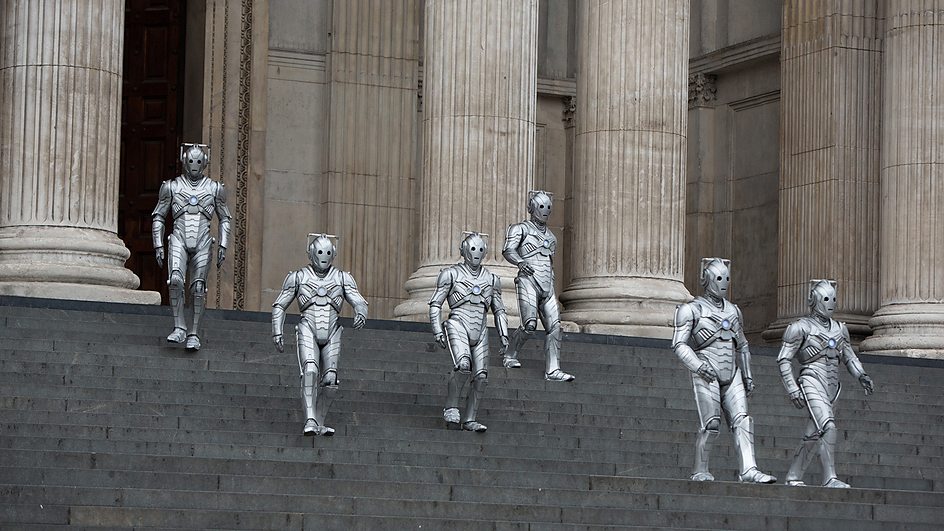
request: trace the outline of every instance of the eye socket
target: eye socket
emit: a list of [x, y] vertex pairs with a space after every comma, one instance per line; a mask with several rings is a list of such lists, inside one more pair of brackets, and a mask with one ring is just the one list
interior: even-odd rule
[[718, 281], [721, 281], [722, 279], [721, 275], [720, 277], [719, 275], [717, 278]]
[[331, 256], [330, 255], [332, 254], [331, 251], [327, 251], [327, 255]]
[[191, 165], [194, 161], [193, 159], [189, 159], [188, 163], [189, 162]]
[[319, 255], [323, 254], [324, 251], [323, 250], [319, 250], [318, 253]]
[[824, 302], [829, 301], [829, 297], [824, 297]]
[[730, 281], [730, 277], [729, 276], [725, 278], [727, 279], [725, 280]]
[[476, 251], [476, 247], [471, 247], [471, 251]]

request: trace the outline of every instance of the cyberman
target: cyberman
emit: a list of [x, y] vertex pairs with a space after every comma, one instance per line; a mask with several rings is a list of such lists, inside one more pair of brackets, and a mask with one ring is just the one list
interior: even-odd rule
[[[453, 360], [453, 370], [449, 377], [447, 400], [443, 415], [448, 428], [465, 430], [483, 433], [488, 427], [476, 421], [476, 413], [487, 383], [488, 351], [487, 313], [490, 307], [503, 348], [508, 346], [508, 329], [506, 312], [501, 296], [500, 278], [481, 265], [487, 251], [486, 234], [466, 231], [459, 247], [463, 262], [443, 269], [438, 276], [436, 289], [429, 303], [429, 317], [436, 340], [440, 346], [449, 350]], [[459, 400], [465, 385], [471, 378], [471, 384], [466, 403], [465, 413], [460, 419]], [[447, 301], [451, 310], [448, 319], [442, 323], [442, 304]]]
[[323, 424], [328, 408], [339, 392], [337, 373], [342, 328], [338, 318], [345, 299], [354, 309], [354, 328], [361, 329], [366, 322], [368, 304], [359, 292], [351, 274], [333, 267], [332, 263], [336, 253], [336, 247], [332, 241], [333, 235], [311, 234], [312, 239], [308, 245], [310, 265], [288, 274], [281, 291], [273, 304], [272, 317], [273, 342], [279, 352], [285, 352], [282, 335], [286, 308], [297, 299], [301, 317], [296, 329], [296, 339], [302, 398], [306, 419], [303, 431], [304, 436], [333, 435], [335, 430]]
[[552, 194], [547, 191], [529, 191], [528, 211], [530, 219], [509, 226], [502, 254], [507, 261], [518, 267], [519, 271], [515, 281], [522, 325], [517, 328], [510, 351], [503, 355], [503, 365], [507, 368], [517, 368], [521, 366], [517, 358], [518, 354], [525, 341], [534, 333], [539, 316], [547, 333], [545, 343], [546, 362], [544, 379], [552, 381], [572, 381], [576, 378], [560, 369], [560, 357], [561, 331], [558, 300], [554, 291], [554, 274], [552, 261], [557, 245], [556, 238], [546, 225], [552, 208]]
[[[174, 329], [167, 338], [167, 342], [180, 343], [186, 341], [186, 349], [197, 351], [201, 345], [198, 332], [199, 322], [205, 308], [207, 285], [206, 281], [214, 239], [210, 235], [210, 225], [215, 211], [219, 221], [219, 247], [217, 255], [217, 268], [222, 266], [229, 240], [231, 215], [226, 204], [226, 192], [223, 184], [212, 180], [203, 174], [209, 162], [207, 145], [186, 143], [181, 145], [180, 158], [184, 173], [172, 180], [164, 181], [160, 188], [158, 202], [152, 214], [152, 239], [158, 266], [163, 267], [165, 252], [163, 242], [165, 219], [169, 212], [173, 217], [173, 227], [168, 238], [169, 251], [166, 256], [168, 264], [168, 280], [170, 300], [175, 323]], [[194, 317], [188, 333], [184, 314], [185, 296], [185, 284], [188, 276]]]
[[748, 415], [747, 398], [754, 389], [750, 366], [750, 352], [743, 332], [741, 312], [737, 306], [726, 299], [730, 278], [730, 260], [715, 258], [702, 258], [701, 284], [706, 294], [676, 308], [675, 329], [672, 344], [675, 353], [692, 374], [692, 379], [700, 422], [700, 428], [696, 438], [694, 467], [691, 479], [697, 481], [710, 481], [715, 479], [708, 469], [710, 446], [717, 437], [720, 429], [722, 410], [733, 434], [740, 461], [739, 480], [743, 482], [774, 483], [776, 478], [760, 471], [756, 465], [754, 451], [753, 419]]
[[[810, 416], [803, 440], [799, 446], [785, 480], [786, 485], [803, 486], [802, 476], [815, 454], [819, 454], [823, 477], [822, 486], [836, 488], [849, 488], [848, 484], [838, 479], [835, 470], [834, 453], [837, 437], [833, 407], [841, 388], [838, 365], [841, 361], [869, 395], [874, 391], [873, 383], [853, 351], [846, 324], [831, 319], [836, 307], [836, 282], [829, 280], [811, 280], [808, 299], [811, 315], [798, 319], [786, 329], [778, 361], [784, 387], [797, 408], [806, 408]], [[800, 364], [799, 379], [795, 378], [791, 363], [795, 358]]]

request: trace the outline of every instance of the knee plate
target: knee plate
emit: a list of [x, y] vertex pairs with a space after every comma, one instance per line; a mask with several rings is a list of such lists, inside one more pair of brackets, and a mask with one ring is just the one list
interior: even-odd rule
[[182, 291], [184, 287], [184, 280], [183, 276], [181, 272], [177, 270], [173, 270], [170, 274], [168, 284], [171, 290], [178, 290]]
[[191, 293], [195, 296], [205, 296], [207, 291], [205, 281], [197, 279], [193, 281], [190, 286]]
[[711, 433], [716, 434], [720, 431], [720, 418], [715, 417], [708, 420], [706, 424], [703, 427], [703, 431]]
[[537, 319], [535, 318], [530, 318], [523, 324], [522, 329], [526, 334], [530, 336], [532, 334], [536, 331]]

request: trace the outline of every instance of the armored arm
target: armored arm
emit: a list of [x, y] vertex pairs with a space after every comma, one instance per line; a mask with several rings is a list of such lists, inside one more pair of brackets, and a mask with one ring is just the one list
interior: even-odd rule
[[735, 338], [737, 353], [737, 362], [741, 370], [743, 379], [746, 389], [749, 395], [753, 390], [753, 381], [750, 360], [751, 356], [747, 339], [743, 330], [743, 316], [741, 310], [735, 305], [737, 320], [735, 327]]
[[846, 366], [849, 373], [856, 377], [860, 384], [865, 390], [867, 395], [872, 393], [874, 389], [873, 383], [871, 379], [867, 374], [851, 346], [851, 339], [846, 325], [842, 322], [841, 327], [843, 338], [840, 347], [841, 357]]
[[367, 317], [368, 303], [359, 292], [355, 281], [351, 274], [347, 272], [342, 272], [342, 287], [345, 299], [353, 307], [355, 314], [354, 322], [355, 328], [359, 328], [363, 326]]
[[693, 304], [684, 304], [677, 307], [675, 317], [675, 327], [672, 342], [672, 347], [675, 353], [684, 365], [692, 372], [698, 374], [708, 381], [714, 380], [716, 376], [708, 364], [699, 358], [689, 344], [690, 339], [695, 320], [694, 308]]
[[499, 275], [493, 275], [492, 295], [491, 306], [494, 318], [495, 325], [503, 344], [506, 343], [508, 336], [508, 323], [506, 311], [501, 294], [501, 281]]
[[799, 350], [806, 334], [800, 321], [792, 323], [788, 326], [783, 336], [782, 345], [777, 360], [781, 375], [783, 385], [791, 399], [797, 407], [802, 407], [802, 396], [792, 368], [792, 361]]
[[152, 236], [153, 248], [158, 249], [163, 248], [163, 239], [164, 235], [165, 219], [171, 207], [173, 198], [171, 187], [171, 181], [164, 181], [161, 185], [159, 192], [158, 201], [152, 213]]
[[291, 272], [286, 277], [283, 283], [283, 286], [273, 305], [272, 316], [272, 334], [274, 339], [278, 338], [277, 346], [279, 344], [282, 336], [286, 308], [296, 299], [298, 287], [297, 272]]
[[429, 302], [429, 315], [430, 321], [434, 335], [439, 339], [444, 333], [442, 326], [442, 305], [446, 299], [453, 280], [449, 269], [447, 268], [441, 271], [437, 279], [436, 289], [433, 294]]
[[219, 219], [219, 244], [221, 249], [225, 250], [229, 245], [231, 230], [231, 219], [232, 217], [226, 202], [227, 195], [224, 183], [218, 183], [215, 200], [215, 207], [216, 213]]
[[524, 227], [520, 224], [513, 224], [508, 227], [502, 253], [508, 262], [518, 267], [520, 272], [526, 275], [534, 274], [534, 270], [527, 261], [519, 254], [518, 249], [524, 237]]

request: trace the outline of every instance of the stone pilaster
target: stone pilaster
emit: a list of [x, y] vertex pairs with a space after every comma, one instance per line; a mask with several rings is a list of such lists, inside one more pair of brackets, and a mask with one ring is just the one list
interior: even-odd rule
[[875, 334], [862, 343], [862, 350], [872, 353], [918, 357], [944, 358], [944, 226], [941, 213], [944, 202], [944, 93], [941, 89], [944, 84], [944, 0], [926, 1], [891, 0], [882, 3], [885, 9], [884, 99], [882, 117], [881, 197], [880, 228], [880, 307], [870, 322]]
[[404, 285], [411, 297], [395, 309], [397, 318], [422, 321], [428, 319], [428, 301], [441, 268], [459, 261], [458, 244], [463, 229], [490, 233], [488, 267], [504, 277], [505, 303], [510, 313], [517, 313], [512, 279], [516, 271], [505, 263], [500, 253], [507, 225], [526, 217], [527, 190], [533, 181], [536, 99], [537, 30], [538, 0], [467, 0], [451, 1], [427, 0], [425, 12], [425, 42], [423, 116], [423, 176], [420, 184], [419, 267]]
[[689, 2], [685, 0], [658, 2], [610, 2], [587, 0], [578, 2], [578, 36], [579, 64], [577, 81], [576, 152], [573, 214], [574, 228], [572, 255], [573, 281], [560, 297], [565, 307], [562, 318], [578, 323], [583, 331], [670, 338], [675, 306], [691, 298], [682, 281], [683, 272], [686, 144], [688, 102]]
[[161, 296], [156, 292], [136, 291], [140, 279], [123, 265], [130, 253], [117, 236], [118, 179], [124, 4], [122, 0], [69, 0], [53, 3], [40, 0], [13, 0], [0, 2], [0, 195], [0, 294], [57, 298], [158, 304]]
[[878, 306], [878, 243], [882, 81], [882, 20], [878, 1], [826, 2], [815, 0], [789, 0], [784, 3], [781, 63], [782, 97], [782, 131], [779, 223], [780, 245], [777, 319], [764, 334], [765, 339], [779, 339], [788, 324], [808, 311], [806, 300], [809, 278], [833, 278], [839, 281], [840, 293], [836, 318], [846, 322], [854, 338], [869, 335], [868, 319]]
[[[340, 236], [338, 264], [353, 273], [371, 306], [371, 316], [390, 319], [397, 304], [405, 299], [401, 283], [413, 272], [414, 263], [401, 257], [412, 256], [415, 223], [416, 183], [413, 173], [415, 132], [417, 128], [417, 83], [419, 23], [421, 4], [416, 0], [337, 0], [333, 3], [330, 63], [330, 85], [328, 158], [322, 192], [324, 217], [320, 229]], [[383, 265], [369, 261], [368, 257], [385, 257]]]

